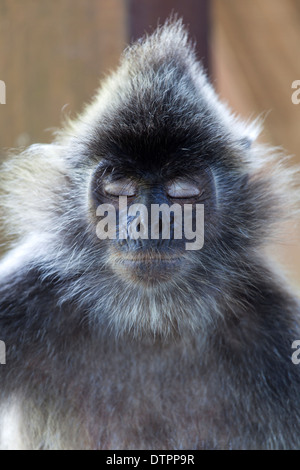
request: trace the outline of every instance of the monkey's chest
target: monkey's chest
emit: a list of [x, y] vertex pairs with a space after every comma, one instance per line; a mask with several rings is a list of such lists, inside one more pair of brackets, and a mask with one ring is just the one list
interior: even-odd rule
[[86, 414], [85, 419], [90, 442], [89, 447], [96, 449], [195, 449], [223, 447], [227, 437], [222, 432], [220, 403], [209, 393], [206, 385], [190, 377], [182, 377], [175, 380], [169, 375], [163, 380], [157, 381], [157, 377], [150, 376], [133, 380], [129, 377], [127, 382], [118, 382], [113, 385], [109, 380], [106, 384], [102, 383], [104, 393], [100, 393], [97, 400], [92, 404], [93, 412]]

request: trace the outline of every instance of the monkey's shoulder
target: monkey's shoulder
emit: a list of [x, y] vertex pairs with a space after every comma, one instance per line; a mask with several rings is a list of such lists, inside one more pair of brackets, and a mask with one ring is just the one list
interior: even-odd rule
[[1, 335], [9, 338], [19, 333], [26, 334], [27, 331], [34, 330], [35, 323], [41, 324], [41, 313], [50, 312], [54, 307], [56, 302], [57, 280], [53, 278], [45, 279], [41, 270], [37, 266], [23, 265], [7, 274], [3, 273], [0, 274], [0, 331]]

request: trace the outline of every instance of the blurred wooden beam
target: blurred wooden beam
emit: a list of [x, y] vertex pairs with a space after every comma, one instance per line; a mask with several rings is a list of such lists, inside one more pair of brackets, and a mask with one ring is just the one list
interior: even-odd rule
[[201, 59], [204, 66], [209, 72], [210, 68], [209, 39], [210, 31], [210, 0], [148, 0], [128, 0], [128, 28], [129, 40], [135, 40], [144, 35], [145, 31], [150, 32], [155, 29], [158, 23], [161, 24], [170, 16], [172, 12], [177, 14], [183, 18], [184, 24], [188, 26], [191, 38], [196, 41], [197, 47], [197, 52], [199, 59]]

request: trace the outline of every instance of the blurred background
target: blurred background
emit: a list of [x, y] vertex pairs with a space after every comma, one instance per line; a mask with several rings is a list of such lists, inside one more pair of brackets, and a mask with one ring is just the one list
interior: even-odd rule
[[[192, 38], [197, 41], [197, 51], [222, 99], [245, 118], [261, 116], [265, 117], [265, 129], [261, 139], [282, 147], [292, 156], [292, 162], [300, 164], [300, 106], [292, 103], [292, 82], [300, 79], [300, 0], [103, 0], [0, 0], [0, 79], [6, 83], [6, 104], [0, 104], [0, 158], [4, 158], [5, 148], [25, 146], [35, 142], [51, 142], [51, 131], [60, 125], [64, 113], [75, 116], [82, 108], [83, 104], [92, 97], [100, 79], [117, 66], [123, 48], [146, 31], [150, 32], [173, 11], [182, 16], [190, 31]], [[287, 242], [276, 249], [277, 257], [285, 266], [292, 281], [300, 288], [300, 251], [299, 228], [291, 227], [287, 235]]]

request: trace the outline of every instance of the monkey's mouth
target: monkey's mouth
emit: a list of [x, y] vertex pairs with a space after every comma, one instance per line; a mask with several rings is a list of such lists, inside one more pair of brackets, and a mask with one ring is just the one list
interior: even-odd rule
[[179, 255], [173, 256], [146, 254], [148, 255], [142, 254], [129, 255], [129, 254], [118, 256], [115, 253], [111, 258], [114, 271], [120, 275], [132, 279], [130, 280], [139, 281], [145, 283], [155, 284], [159, 282], [165, 282], [170, 281], [181, 268], [183, 260], [183, 257]]
[[122, 261], [123, 265], [129, 268], [138, 269], [147, 269], [145, 270], [155, 269], [166, 270], [175, 268], [181, 264], [181, 258], [142, 258], [140, 259], [125, 259]]

